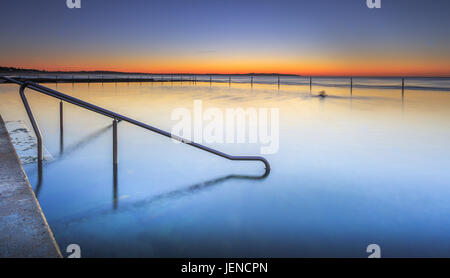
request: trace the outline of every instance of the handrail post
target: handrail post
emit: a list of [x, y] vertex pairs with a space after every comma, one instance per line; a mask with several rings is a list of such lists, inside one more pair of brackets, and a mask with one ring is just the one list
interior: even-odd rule
[[118, 164], [118, 154], [117, 149], [118, 145], [117, 134], [117, 123], [118, 123], [117, 119], [114, 119], [113, 122], [113, 165], [115, 170]]
[[117, 128], [118, 120], [114, 117], [113, 124], [113, 208], [117, 210], [118, 204], [118, 150], [117, 152], [118, 147], [117, 132]]
[[60, 100], [60, 133], [60, 151], [61, 155], [63, 153], [64, 145], [64, 136], [63, 138], [64, 131], [63, 122], [64, 124], [63, 113], [63, 102], [64, 101]]
[[25, 89], [28, 85], [27, 81], [21, 85], [20, 90], [20, 95], [30, 121], [32, 125], [34, 131], [37, 138], [37, 154], [38, 162], [43, 161], [43, 142], [41, 133], [38, 125], [33, 115], [27, 100], [24, 93]]

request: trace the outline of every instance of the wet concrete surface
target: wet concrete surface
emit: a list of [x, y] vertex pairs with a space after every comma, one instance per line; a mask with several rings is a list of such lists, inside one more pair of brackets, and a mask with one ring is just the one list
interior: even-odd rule
[[0, 114], [0, 257], [5, 258], [56, 258], [61, 257], [61, 253], [52, 233], [23, 169], [19, 159], [13, 146], [3, 120]]

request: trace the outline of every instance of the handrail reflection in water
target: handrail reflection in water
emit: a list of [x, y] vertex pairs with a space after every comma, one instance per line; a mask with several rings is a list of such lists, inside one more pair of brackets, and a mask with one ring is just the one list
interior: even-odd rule
[[113, 210], [104, 207], [94, 208], [78, 214], [78, 216], [68, 217], [66, 216], [53, 222], [72, 224], [75, 222], [79, 222], [89, 218], [96, 217], [109, 214], [115, 211], [122, 212], [127, 210], [144, 206], [163, 200], [172, 200], [195, 194], [218, 185], [226, 181], [235, 179], [242, 180], [249, 180], [262, 181], [268, 177], [268, 172], [260, 176], [238, 175], [233, 174], [213, 179], [183, 188], [164, 193], [120, 207], [118, 205], [119, 200], [118, 195], [118, 190], [117, 171], [114, 171], [113, 194]]

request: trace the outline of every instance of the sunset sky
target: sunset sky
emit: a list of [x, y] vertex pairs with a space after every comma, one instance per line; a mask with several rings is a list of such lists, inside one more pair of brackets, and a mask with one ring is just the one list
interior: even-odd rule
[[450, 0], [382, 0], [382, 9], [368, 9], [365, 0], [279, 0], [275, 1], [251, 0], [202, 1], [198, 0], [82, 0], [82, 9], [67, 9], [66, 0], [3, 0], [0, 12], [0, 66], [8, 66], [54, 70], [108, 70], [134, 72], [180, 73], [279, 73], [309, 75], [381, 75], [450, 76]]

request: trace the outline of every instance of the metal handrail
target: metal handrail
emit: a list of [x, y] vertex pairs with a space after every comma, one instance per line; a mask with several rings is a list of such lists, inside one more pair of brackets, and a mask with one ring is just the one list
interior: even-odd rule
[[114, 165], [117, 165], [117, 121], [124, 121], [159, 134], [176, 140], [183, 143], [233, 161], [260, 161], [264, 163], [265, 167], [265, 172], [264, 176], [267, 176], [271, 170], [269, 162], [265, 158], [258, 156], [233, 156], [205, 146], [177, 136], [165, 131], [138, 121], [122, 115], [81, 100], [32, 82], [21, 82], [8, 77], [0, 76], [0, 79], [3, 79], [15, 84], [20, 85], [20, 95], [37, 138], [38, 148], [38, 161], [43, 161], [43, 142], [41, 133], [38, 125], [34, 117], [25, 95], [25, 89], [28, 88], [41, 93], [61, 100], [60, 107], [61, 130], [62, 128], [62, 102], [64, 101], [103, 115], [113, 119], [113, 155]]

